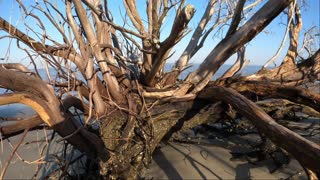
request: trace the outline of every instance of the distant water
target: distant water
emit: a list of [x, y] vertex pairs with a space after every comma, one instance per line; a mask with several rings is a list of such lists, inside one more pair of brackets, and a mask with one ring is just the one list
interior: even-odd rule
[[[261, 66], [251, 65], [252, 66], [247, 66], [242, 69], [242, 70], [238, 72], [238, 74], [247, 75], [253, 74], [259, 70], [260, 70]], [[212, 79], [216, 79], [217, 78], [224, 74], [232, 65], [224, 65], [222, 66], [221, 66]], [[180, 78], [182, 79], [186, 77], [189, 73], [194, 71], [198, 68], [200, 64], [193, 64], [193, 65], [181, 73]], [[174, 64], [172, 63], [167, 63], [165, 67], [165, 70], [166, 72], [171, 70]]]

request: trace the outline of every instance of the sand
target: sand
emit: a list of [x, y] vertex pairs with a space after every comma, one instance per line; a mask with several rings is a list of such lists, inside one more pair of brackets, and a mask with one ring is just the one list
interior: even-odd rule
[[[296, 160], [292, 160], [289, 165], [281, 169], [270, 175], [269, 170], [274, 168], [274, 165], [271, 160], [267, 160], [255, 163], [256, 165], [249, 163], [246, 161], [230, 161], [231, 155], [230, 150], [221, 147], [213, 146], [207, 146], [186, 144], [174, 143], [168, 143], [168, 144], [155, 152], [154, 154], [152, 163], [146, 174], [146, 179], [285, 179], [299, 172], [301, 172], [302, 168]], [[30, 164], [22, 162], [17, 156], [15, 156], [5, 175], [5, 179], [31, 179], [37, 170], [37, 164]], [[31, 162], [41, 157], [38, 147], [42, 144], [34, 143], [19, 150], [19, 154], [23, 159]], [[1, 158], [2, 166], [9, 155], [8, 147], [8, 143], [4, 142], [5, 151], [1, 153]], [[54, 168], [50, 165], [40, 171], [40, 176], [36, 178], [44, 177], [50, 167]], [[59, 152], [59, 148], [61, 145], [56, 144], [51, 146], [52, 147], [51, 152]], [[16, 138], [11, 140], [14, 145], [18, 138]], [[46, 158], [54, 160], [52, 156]]]
[[[193, 141], [202, 143], [207, 145], [191, 144], [186, 144], [174, 142], [170, 142], [155, 151], [152, 162], [145, 175], [146, 179], [285, 179], [294, 175], [300, 174], [293, 179], [307, 179], [298, 162], [294, 159], [288, 164], [271, 174], [269, 171], [275, 168], [273, 161], [269, 159], [253, 163], [250, 163], [245, 159], [234, 161], [230, 160], [232, 151], [242, 151], [249, 148], [246, 145], [248, 139], [256, 138], [252, 135], [247, 136], [232, 136], [227, 138], [219, 137], [212, 139], [207, 139], [206, 136], [194, 135], [191, 130], [189, 135]], [[38, 130], [28, 134], [23, 143], [23, 145], [18, 151], [19, 156], [15, 155], [5, 175], [5, 179], [28, 179], [32, 178], [37, 170], [38, 165], [42, 161], [35, 161], [42, 158], [53, 163], [45, 163], [40, 170], [38, 178], [44, 177], [52, 170], [56, 169], [58, 161], [55, 154], [61, 155], [61, 150], [64, 144], [63, 142], [54, 143], [50, 144], [49, 151], [45, 151], [46, 156], [41, 156], [41, 148], [46, 145], [45, 133], [49, 134], [53, 131]], [[0, 143], [0, 173], [5, 163], [13, 149], [7, 140]], [[301, 123], [292, 123], [296, 126], [302, 127], [302, 125], [307, 126], [315, 122], [317, 122], [313, 129], [319, 129], [319, 119], [309, 120]], [[10, 143], [14, 146], [19, 140], [20, 136], [10, 138]], [[318, 135], [314, 141], [320, 143]], [[71, 158], [77, 157], [77, 154], [73, 154]], [[304, 131], [300, 133], [309, 133]], [[77, 173], [81, 173], [79, 169]]]
[[151, 166], [146, 175], [147, 179], [225, 179], [285, 179], [297, 173], [301, 172], [302, 168], [296, 160], [291, 161], [289, 165], [280, 169], [274, 173], [270, 174], [269, 170], [274, 168], [274, 165], [271, 160], [267, 160], [259, 162], [254, 165], [245, 161], [230, 161], [231, 155], [229, 150], [220, 147], [195, 145], [174, 143], [170, 143], [165, 147], [155, 153], [153, 159]]

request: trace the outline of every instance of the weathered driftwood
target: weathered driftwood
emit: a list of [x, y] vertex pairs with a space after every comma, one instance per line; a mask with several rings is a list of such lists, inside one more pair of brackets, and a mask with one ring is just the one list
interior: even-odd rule
[[[240, 94], [238, 92], [228, 88], [216, 86], [217, 87], [211, 87], [206, 89], [199, 94], [199, 98], [208, 98], [212, 97], [216, 99], [221, 100], [227, 103], [232, 105], [237, 111], [252, 121], [253, 124], [262, 132], [277, 145], [293, 155], [301, 164], [314, 172], [318, 174], [320, 173], [319, 169], [320, 163], [320, 146], [313, 142], [309, 141], [281, 125], [274, 120], [257, 105]], [[302, 153], [305, 156], [301, 156]]]
[[[299, 15], [297, 9], [291, 9], [288, 15], [298, 17], [296, 24], [291, 24], [291, 38], [288, 56], [280, 67], [269, 70], [264, 69], [257, 73], [246, 77], [234, 77], [245, 58], [244, 45], [249, 42], [259, 33], [276, 17], [295, 0], [269, 0], [247, 21], [240, 27], [243, 13], [247, 13], [244, 0], [239, 1], [235, 7], [229, 7], [231, 14], [225, 13], [225, 19], [219, 19], [224, 8], [219, 8], [216, 24], [204, 33], [210, 18], [215, 10], [216, 1], [210, 1], [198, 27], [184, 54], [179, 60], [175, 69], [171, 73], [163, 74], [165, 61], [171, 56], [170, 51], [186, 34], [187, 26], [195, 11], [192, 5], [184, 5], [185, 0], [176, 4], [171, 1], [147, 1], [147, 12], [148, 22], [146, 28], [140, 15], [135, 1], [126, 0], [123, 2], [130, 21], [135, 30], [114, 23], [109, 13], [107, 2], [79, 0], [67, 0], [65, 4], [67, 19], [56, 6], [48, 1], [44, 1], [45, 8], [41, 8], [42, 3], [37, 3], [35, 9], [44, 14], [62, 36], [63, 44], [57, 42], [46, 35], [45, 27], [38, 16], [28, 10], [22, 2], [17, 1], [24, 13], [38, 22], [43, 30], [42, 40], [36, 40], [0, 17], [0, 29], [4, 31], [11, 37], [28, 46], [32, 51], [19, 47], [26, 51], [32, 63], [36, 64], [30, 52], [35, 53], [47, 61], [49, 65], [59, 72], [58, 80], [42, 80], [38, 72], [31, 76], [27, 68], [18, 64], [0, 64], [0, 87], [12, 91], [12, 93], [0, 95], [0, 104], [20, 103], [28, 105], [36, 111], [39, 115], [20, 120], [9, 126], [1, 127], [1, 133], [7, 136], [39, 127], [42, 123], [56, 131], [68, 142], [91, 157], [98, 157], [100, 175], [109, 178], [136, 178], [140, 176], [139, 172], [148, 164], [153, 152], [161, 140], [167, 139], [175, 132], [187, 129], [203, 123], [216, 121], [223, 118], [230, 104], [243, 116], [251, 120], [255, 126], [277, 145], [290, 153], [310, 172], [319, 175], [320, 158], [318, 145], [307, 140], [277, 123], [253, 102], [258, 98], [266, 99], [271, 98], [287, 99], [295, 103], [310, 107], [319, 112], [320, 95], [295, 86], [320, 79], [320, 55], [319, 50], [311, 57], [303, 62], [297, 64], [293, 61], [297, 55], [297, 36], [300, 30]], [[189, 60], [202, 46], [212, 29], [224, 23], [232, 18], [231, 25], [223, 39], [212, 50], [197, 70], [193, 72], [184, 80], [176, 80]], [[238, 51], [239, 62], [217, 81], [209, 83], [210, 79], [225, 62]], [[165, 18], [172, 7], [176, 7], [176, 15], [170, 34], [161, 43], [160, 30]], [[139, 77], [129, 78], [130, 70], [125, 63], [130, 61], [130, 57], [138, 49], [142, 54], [143, 63], [137, 63], [141, 72]], [[68, 109], [73, 107], [84, 112], [84, 125], [79, 124]], [[99, 123], [99, 136], [88, 129], [91, 118]], [[57, 57], [75, 64], [76, 68], [65, 69]], [[64, 26], [44, 10], [49, 6], [63, 22]], [[126, 43], [123, 48], [119, 45], [118, 33], [122, 35]], [[76, 77], [74, 71], [79, 71], [82, 77]], [[64, 96], [71, 91], [77, 96]], [[64, 25], [68, 27], [68, 35], [65, 34]], [[45, 40], [51, 41], [53, 45], [47, 45]], [[92, 20], [86, 13], [92, 13]], [[248, 8], [256, 6], [253, 2]]]

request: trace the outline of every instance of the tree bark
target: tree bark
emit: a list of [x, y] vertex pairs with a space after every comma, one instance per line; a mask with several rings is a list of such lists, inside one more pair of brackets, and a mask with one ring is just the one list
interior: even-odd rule
[[282, 126], [277, 123], [267, 114], [262, 110], [255, 104], [237, 92], [229, 88], [221, 87], [217, 86], [213, 86], [203, 91], [199, 94], [199, 98], [203, 98], [207, 99], [211, 97], [222, 101], [232, 105], [239, 112], [250, 120], [255, 126], [278, 146], [284, 149], [295, 157], [301, 164], [303, 166], [311, 170], [319, 176], [320, 174], [320, 146], [313, 142], [309, 141], [288, 129]]

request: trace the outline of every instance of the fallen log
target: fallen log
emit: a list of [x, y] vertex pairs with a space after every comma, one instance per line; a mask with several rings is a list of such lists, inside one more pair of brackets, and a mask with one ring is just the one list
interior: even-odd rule
[[304, 167], [308, 169], [319, 176], [320, 176], [320, 147], [319, 145], [304, 138], [294, 132], [279, 124], [274, 120], [258, 106], [254, 103], [239, 93], [232, 89], [218, 86], [214, 86], [205, 89], [200, 93], [198, 97], [207, 99], [210, 98], [217, 100], [220, 100], [226, 103], [230, 104], [240, 113], [244, 116], [251, 120], [254, 125], [271, 140], [278, 146], [282, 148], [294, 156], [300, 163]]

